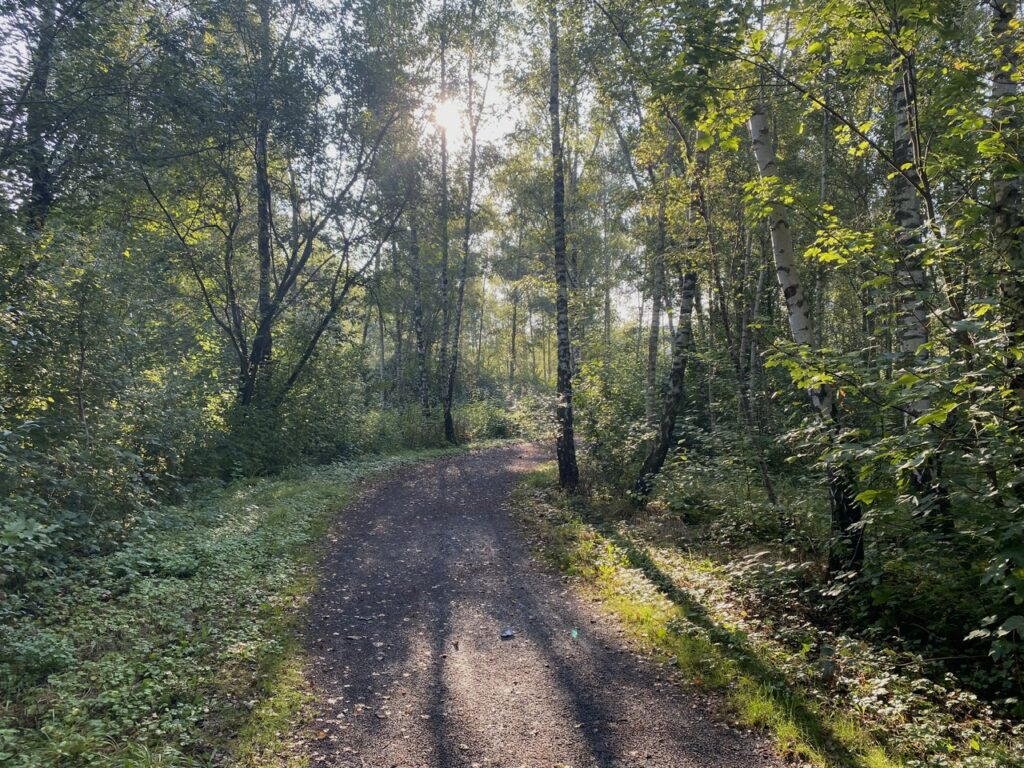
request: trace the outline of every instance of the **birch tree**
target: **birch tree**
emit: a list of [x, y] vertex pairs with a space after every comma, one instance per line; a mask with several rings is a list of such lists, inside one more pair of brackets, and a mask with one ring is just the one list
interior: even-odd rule
[[[789, 223], [790, 211], [780, 200], [769, 200], [770, 211], [768, 221], [777, 279], [786, 307], [790, 333], [794, 342], [804, 348], [814, 350], [815, 335], [795, 257], [792, 233]], [[834, 543], [830, 550], [829, 569], [833, 574], [849, 569], [859, 569], [865, 556], [861, 506], [855, 498], [849, 468], [827, 459], [827, 474]], [[748, 122], [752, 150], [761, 180], [774, 184], [779, 180], [767, 106], [760, 103], [755, 105]], [[810, 400], [818, 416], [833, 440], [837, 439], [840, 428], [832, 387], [826, 383], [821, 383], [807, 390]]]

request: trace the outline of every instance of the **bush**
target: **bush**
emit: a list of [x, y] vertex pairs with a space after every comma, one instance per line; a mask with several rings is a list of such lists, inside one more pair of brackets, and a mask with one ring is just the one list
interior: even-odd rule
[[66, 638], [49, 629], [30, 625], [17, 627], [0, 625], [0, 691], [7, 696], [42, 682], [51, 674], [60, 672], [74, 661], [74, 649], [72, 643]]

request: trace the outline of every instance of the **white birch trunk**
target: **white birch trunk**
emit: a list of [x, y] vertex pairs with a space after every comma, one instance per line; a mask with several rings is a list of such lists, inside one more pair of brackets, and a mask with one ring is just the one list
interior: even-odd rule
[[[864, 546], [861, 508], [855, 497], [851, 475], [847, 467], [830, 462], [827, 468], [832, 530], [835, 538], [829, 554], [829, 572], [835, 574], [848, 570], [859, 570], [864, 560]], [[796, 263], [792, 235], [788, 220], [789, 210], [782, 202], [773, 202], [769, 218], [772, 246], [778, 281], [786, 302], [791, 333], [795, 343], [814, 348], [815, 336]], [[776, 160], [767, 109], [764, 104], [757, 104], [748, 122], [754, 156], [761, 179], [776, 178]], [[835, 440], [839, 427], [832, 389], [824, 385], [809, 391], [810, 399]]]
[[[769, 226], [777, 279], [785, 301], [792, 339], [798, 344], [813, 349], [816, 339], [795, 256], [792, 233], [789, 222], [789, 208], [780, 202], [776, 201], [771, 204]], [[754, 157], [762, 179], [775, 178], [777, 174], [775, 151], [773, 146], [767, 108], [759, 103], [754, 109], [748, 124]], [[833, 396], [830, 387], [824, 386], [809, 392], [813, 402], [825, 420], [832, 420]]]
[[[998, 163], [994, 169], [992, 182], [993, 198], [993, 233], [996, 249], [1005, 275], [1002, 285], [1004, 312], [1017, 344], [1024, 333], [1024, 240], [1021, 191], [1023, 178], [1006, 163]], [[1013, 102], [1018, 94], [1017, 78], [1019, 63], [1015, 48], [1017, 40], [1011, 24], [1018, 11], [1016, 0], [990, 0], [992, 12], [991, 31], [996, 50], [991, 93], [993, 131], [1010, 134], [1020, 128], [1020, 117]], [[1024, 393], [1024, 381], [1018, 388]]]
[[[928, 288], [928, 280], [923, 263], [923, 245], [924, 225], [923, 202], [918, 190], [920, 179], [918, 171], [919, 157], [914, 145], [912, 115], [916, 102], [914, 82], [908, 65], [901, 68], [901, 76], [892, 89], [892, 104], [894, 112], [894, 138], [893, 159], [896, 166], [905, 169], [895, 175], [892, 189], [897, 259], [895, 277], [900, 309], [900, 317], [897, 336], [905, 367], [912, 368], [927, 364], [929, 356], [926, 346], [929, 338], [929, 317], [924, 295]], [[922, 397], [911, 404], [911, 416], [919, 416], [930, 409], [929, 398]]]

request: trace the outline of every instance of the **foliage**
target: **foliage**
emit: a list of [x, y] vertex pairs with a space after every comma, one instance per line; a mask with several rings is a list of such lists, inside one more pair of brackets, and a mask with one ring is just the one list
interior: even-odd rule
[[[738, 723], [768, 730], [785, 756], [817, 766], [1003, 766], [1024, 764], [1019, 725], [997, 714], [949, 672], [936, 682], [929, 677], [942, 667], [920, 653], [892, 651], [865, 638], [852, 637], [816, 622], [809, 606], [802, 602], [799, 569], [775, 566], [768, 552], [752, 552], [748, 541], [736, 541], [728, 549], [703, 544], [718, 541], [705, 526], [682, 525], [676, 513], [652, 501], [650, 514], [638, 517], [613, 496], [596, 495], [585, 503], [571, 502], [553, 491], [550, 469], [532, 475], [517, 494], [517, 508], [523, 523], [539, 533], [544, 554], [563, 571], [573, 575], [678, 673], [678, 683], [695, 689], [721, 691]], [[734, 511], [731, 519], [752, 518], [765, 510]], [[722, 530], [727, 524], [716, 515], [708, 519]], [[719, 494], [731, 485], [719, 479]]]
[[[267, 750], [266, 733], [281, 723], [260, 726], [269, 706], [284, 707], [283, 697], [299, 695], [287, 680], [298, 653], [294, 640], [295, 623], [315, 581], [313, 567], [335, 513], [352, 497], [359, 480], [420, 458], [442, 454], [435, 451], [293, 469], [275, 479], [237, 481], [223, 488], [195, 488], [189, 503], [162, 509], [160, 515], [133, 531], [121, 545], [105, 554], [70, 560], [60, 572], [43, 575], [29, 583], [20, 595], [6, 595], [0, 605], [0, 763], [20, 767], [201, 765], [231, 751]], [[261, 713], [237, 743], [235, 737], [252, 712]]]

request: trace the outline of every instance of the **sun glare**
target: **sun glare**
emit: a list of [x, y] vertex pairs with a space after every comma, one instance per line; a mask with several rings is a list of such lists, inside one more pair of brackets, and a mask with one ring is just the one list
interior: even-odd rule
[[449, 99], [435, 104], [433, 120], [437, 127], [444, 130], [449, 140], [457, 142], [462, 131], [464, 115], [461, 104], [457, 100]]

